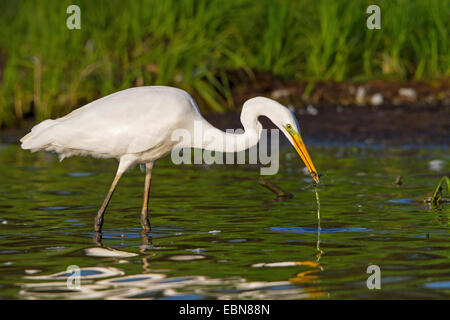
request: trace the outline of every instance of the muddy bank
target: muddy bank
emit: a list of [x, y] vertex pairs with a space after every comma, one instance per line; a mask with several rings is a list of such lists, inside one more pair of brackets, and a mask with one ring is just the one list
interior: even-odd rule
[[[236, 106], [241, 106], [248, 98], [260, 95], [273, 98], [294, 110], [300, 123], [304, 139], [311, 141], [344, 143], [349, 142], [390, 145], [450, 145], [450, 79], [435, 80], [431, 82], [399, 81], [372, 81], [363, 83], [327, 82], [310, 84], [297, 81], [276, 78], [269, 74], [260, 73], [251, 78], [237, 74], [229, 77], [234, 80], [232, 90]], [[222, 129], [240, 127], [239, 112], [233, 112], [225, 115], [210, 114], [205, 115], [211, 122]], [[272, 127], [270, 121], [263, 121], [264, 125]]]
[[450, 78], [435, 80], [427, 82], [421, 81], [400, 81], [378, 80], [363, 82], [305, 82], [280, 78], [267, 73], [256, 72], [252, 77], [236, 73], [230, 73], [232, 95], [237, 106], [241, 106], [244, 101], [253, 96], [260, 95], [270, 97], [286, 105], [291, 105], [297, 107], [306, 107], [310, 105], [322, 107], [333, 106], [414, 106], [419, 107], [450, 106]]
[[[319, 106], [319, 107], [295, 109], [295, 112], [301, 127], [304, 140], [312, 142], [353, 143], [380, 144], [388, 146], [397, 145], [435, 145], [450, 146], [450, 107], [433, 107], [391, 106], [374, 107], [370, 106], [364, 107], [351, 106], [343, 107], [331, 107]], [[224, 115], [207, 115], [207, 119], [213, 124], [222, 129], [240, 127], [239, 112], [235, 112]], [[267, 129], [275, 127], [266, 119], [260, 120]]]

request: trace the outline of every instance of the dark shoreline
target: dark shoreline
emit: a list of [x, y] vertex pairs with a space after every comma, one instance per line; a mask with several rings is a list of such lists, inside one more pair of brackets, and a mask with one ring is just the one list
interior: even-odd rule
[[[345, 107], [315, 107], [317, 114], [313, 115], [302, 109], [295, 110], [305, 141], [320, 143], [341, 143], [376, 144], [385, 146], [416, 145], [450, 146], [450, 106], [428, 107], [394, 106], [370, 107], [347, 106]], [[207, 115], [206, 118], [214, 125], [221, 129], [241, 127], [238, 111], [224, 115]], [[260, 119], [265, 128], [274, 128], [273, 124], [266, 119]]]

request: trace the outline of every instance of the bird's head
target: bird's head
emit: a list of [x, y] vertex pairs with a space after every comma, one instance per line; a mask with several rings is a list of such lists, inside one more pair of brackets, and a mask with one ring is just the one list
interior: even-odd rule
[[254, 105], [249, 109], [253, 109], [253, 112], [258, 112], [259, 115], [263, 115], [269, 118], [284, 134], [295, 149], [306, 166], [315, 182], [319, 184], [319, 175], [306, 148], [300, 133], [299, 125], [295, 116], [289, 109], [276, 101], [263, 97], [257, 97], [249, 100], [244, 104], [244, 108], [248, 105]]

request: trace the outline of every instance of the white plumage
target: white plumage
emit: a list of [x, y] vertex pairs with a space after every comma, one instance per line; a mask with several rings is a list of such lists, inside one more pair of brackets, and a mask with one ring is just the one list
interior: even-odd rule
[[[256, 144], [260, 138], [262, 127], [258, 120], [258, 116], [266, 116], [274, 122], [286, 136], [296, 149], [318, 183], [318, 175], [300, 137], [298, 124], [292, 112], [277, 102], [267, 98], [259, 97], [248, 100], [243, 107], [241, 119], [245, 132], [241, 134], [232, 134], [216, 129], [202, 117], [194, 100], [187, 92], [173, 87], [156, 86], [129, 88], [94, 101], [60, 118], [53, 120], [46, 120], [33, 127], [30, 133], [21, 139], [22, 149], [29, 149], [34, 152], [40, 150], [53, 151], [59, 154], [60, 159], [76, 155], [88, 155], [100, 158], [119, 158], [119, 168], [109, 192], [97, 214], [95, 226], [96, 231], [101, 231], [104, 213], [119, 179], [126, 170], [136, 164], [145, 164], [147, 169], [144, 198], [141, 219], [144, 230], [150, 230], [147, 211], [151, 176], [154, 161], [168, 154], [179, 143], [171, 138], [174, 130], [181, 129], [193, 133], [191, 142], [182, 147], [193, 147], [226, 152], [233, 152], [248, 148]], [[194, 135], [195, 123], [201, 123], [204, 129], [204, 135], [199, 138]], [[208, 135], [215, 135], [226, 141], [225, 146], [209, 140]]]
[[[170, 140], [170, 132], [167, 127], [167, 121], [163, 121], [170, 115], [172, 125], [180, 127], [184, 121], [202, 118], [192, 97], [184, 91], [177, 88], [152, 86], [153, 87], [140, 87], [123, 90], [94, 101], [76, 110], [61, 118], [44, 121], [33, 128], [31, 133], [21, 139], [23, 149], [54, 151], [66, 157], [74, 155], [88, 155], [103, 158], [119, 158], [126, 154], [139, 154], [153, 149], [159, 145]], [[155, 154], [153, 160], [159, 158], [162, 154]], [[192, 119], [185, 119], [187, 115]], [[168, 147], [166, 151], [171, 151]]]

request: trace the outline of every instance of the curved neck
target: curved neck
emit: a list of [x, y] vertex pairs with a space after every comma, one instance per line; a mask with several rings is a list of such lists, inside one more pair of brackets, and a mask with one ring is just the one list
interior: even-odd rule
[[194, 123], [194, 138], [191, 147], [218, 152], [240, 152], [255, 146], [260, 140], [262, 130], [262, 126], [258, 119], [258, 114], [253, 111], [255, 109], [245, 108], [245, 104], [241, 114], [241, 120], [244, 130], [240, 129], [227, 129], [227, 133], [218, 129], [213, 126], [203, 118], [201, 120]]

